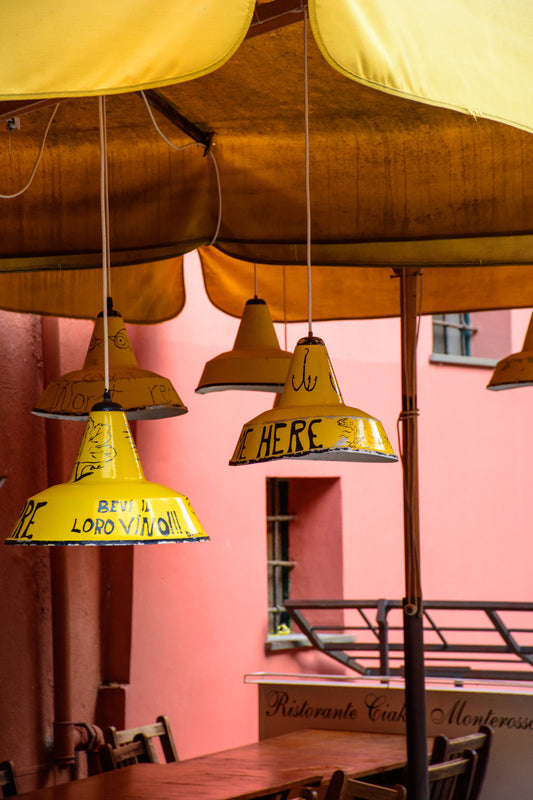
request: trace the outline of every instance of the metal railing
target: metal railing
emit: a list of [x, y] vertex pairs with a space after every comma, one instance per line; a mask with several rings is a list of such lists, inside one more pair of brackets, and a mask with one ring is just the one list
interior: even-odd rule
[[[533, 680], [533, 603], [465, 601], [425, 601], [424, 606], [424, 650], [425, 670], [427, 677], [441, 677], [495, 680]], [[399, 676], [404, 674], [402, 601], [380, 599], [373, 600], [286, 600], [285, 607], [291, 619], [307, 637], [315, 648], [361, 675]], [[334, 633], [343, 634], [343, 640], [335, 643]], [[335, 618], [333, 625], [326, 620], [333, 614]], [[326, 617], [325, 623], [321, 625], [320, 617]], [[346, 634], [354, 637], [347, 643]]]

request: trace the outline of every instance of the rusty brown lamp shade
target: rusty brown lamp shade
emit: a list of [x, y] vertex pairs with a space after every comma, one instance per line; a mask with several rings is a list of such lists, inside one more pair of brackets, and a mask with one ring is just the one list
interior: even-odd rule
[[232, 350], [221, 354], [206, 363], [196, 391], [200, 394], [233, 389], [240, 390], [282, 392], [291, 358], [291, 353], [281, 350], [278, 341], [268, 306], [264, 300], [254, 297], [246, 302], [237, 334]]
[[[123, 318], [113, 307], [112, 301], [109, 297], [107, 303], [110, 391], [111, 399], [121, 405], [129, 420], [157, 419], [184, 414], [187, 409], [176, 392], [170, 380], [153, 372], [139, 368], [130, 342]], [[66, 374], [50, 382], [32, 412], [37, 415], [50, 418], [74, 420], [87, 420], [92, 406], [102, 398], [104, 391], [104, 336], [103, 315], [102, 311], [96, 320], [83, 368]]]
[[532, 314], [521, 351], [510, 355], [499, 361], [496, 366], [488, 385], [487, 389], [495, 391], [529, 386], [533, 386], [533, 314]]

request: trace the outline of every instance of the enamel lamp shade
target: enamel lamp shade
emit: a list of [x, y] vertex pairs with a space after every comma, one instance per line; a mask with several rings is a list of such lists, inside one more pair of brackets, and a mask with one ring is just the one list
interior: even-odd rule
[[[139, 369], [122, 316], [112, 306], [112, 300], [108, 297], [108, 335], [110, 383], [111, 399], [120, 403], [129, 420], [157, 419], [184, 414], [188, 411], [168, 379], [148, 370]], [[96, 320], [83, 368], [66, 374], [50, 382], [43, 393], [32, 413], [49, 418], [75, 420], [86, 420], [93, 405], [104, 396], [104, 353], [105, 347], [102, 311]]]
[[234, 389], [241, 390], [281, 392], [287, 375], [291, 354], [280, 348], [268, 307], [264, 300], [254, 297], [246, 302], [234, 345], [232, 350], [221, 354], [209, 361], [205, 366], [196, 393], [204, 393]]
[[230, 464], [234, 465], [249, 464], [285, 458], [374, 462], [394, 462], [398, 460], [394, 453], [380, 421], [360, 410], [344, 404], [324, 342], [317, 337], [309, 336], [299, 340], [293, 355], [284, 389], [275, 407], [256, 417], [244, 425]]
[[488, 385], [486, 388], [494, 391], [516, 388], [527, 386], [533, 386], [533, 314], [532, 314], [521, 351], [510, 355], [499, 361], [496, 366]]
[[37, 412], [46, 416], [69, 418], [82, 417], [90, 409], [80, 448], [70, 481], [53, 486], [28, 499], [6, 543], [12, 545], [123, 545], [208, 540], [187, 498], [169, 488], [145, 480], [123, 406], [112, 400], [112, 395], [118, 395], [136, 419], [183, 413], [187, 410], [173, 390], [167, 389], [161, 397], [156, 392], [165, 380], [154, 374], [138, 369], [122, 318], [113, 308], [108, 291], [108, 266], [109, 260], [105, 97], [99, 97], [101, 156], [102, 267], [103, 310], [96, 323], [83, 370], [60, 379], [45, 391]]
[[103, 545], [148, 544], [209, 540], [187, 498], [169, 488], [145, 480], [136, 449], [124, 411], [116, 404], [105, 400], [91, 409], [78, 455], [70, 481], [53, 486], [28, 499], [6, 543], [16, 545]]

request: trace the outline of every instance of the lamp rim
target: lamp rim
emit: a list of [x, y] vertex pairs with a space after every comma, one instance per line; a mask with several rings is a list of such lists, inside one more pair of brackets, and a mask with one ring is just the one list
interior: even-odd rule
[[[140, 406], [133, 408], [122, 408], [128, 420], [137, 421], [163, 419], [188, 413], [188, 409], [186, 406], [164, 405], [158, 406]], [[76, 421], [87, 421], [90, 413], [79, 414], [63, 411], [59, 413], [53, 413], [45, 409], [33, 408], [31, 413], [40, 417], [57, 420]]]
[[[263, 463], [282, 460], [292, 459], [326, 461], [339, 461], [369, 463], [397, 463], [399, 459], [394, 453], [390, 454], [362, 448], [357, 450], [338, 447], [327, 447], [303, 453], [293, 453], [281, 455], [274, 455], [239, 461], [232, 461], [228, 462], [230, 466], [252, 465], [258, 463]], [[332, 453], [336, 454], [334, 459], [330, 458]]]
[[96, 541], [82, 540], [62, 541], [55, 541], [33, 540], [27, 541], [7, 539], [4, 541], [4, 545], [27, 546], [63, 546], [67, 547], [72, 546], [104, 547], [115, 546], [125, 546], [136, 547], [140, 545], [174, 544], [188, 542], [210, 541], [210, 537], [206, 534], [202, 536], [168, 539], [147, 540], [143, 541], [138, 540], [132, 541]]
[[195, 390], [196, 393], [201, 394], [205, 394], [219, 391], [230, 390], [257, 391], [271, 391], [279, 393], [283, 390], [284, 383], [244, 384], [241, 382], [229, 383], [217, 383], [205, 384]]

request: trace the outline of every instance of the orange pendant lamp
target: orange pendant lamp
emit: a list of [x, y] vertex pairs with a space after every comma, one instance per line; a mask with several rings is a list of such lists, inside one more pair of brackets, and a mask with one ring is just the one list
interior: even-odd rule
[[129, 420], [157, 419], [184, 414], [188, 411], [168, 379], [148, 370], [139, 368], [130, 342], [123, 318], [113, 307], [112, 299], [107, 297], [108, 336], [106, 345], [104, 337], [103, 312], [96, 319], [83, 368], [66, 374], [50, 382], [43, 393], [32, 413], [49, 418], [73, 420], [86, 420], [92, 406], [102, 398], [104, 391], [104, 361], [106, 346], [109, 354], [109, 374], [111, 399], [120, 403]]
[[70, 481], [51, 487], [28, 499], [10, 535], [4, 542], [10, 545], [125, 545], [208, 540], [187, 498], [171, 489], [145, 480], [125, 413], [121, 406], [111, 401], [109, 374], [109, 339], [107, 309], [108, 224], [107, 203], [107, 160], [105, 136], [105, 100], [102, 96], [99, 100], [101, 148], [101, 193], [102, 211], [103, 289], [104, 307], [103, 316], [104, 382], [103, 401], [94, 405], [89, 414], [82, 442]]
[[499, 361], [486, 388], [495, 391], [529, 386], [533, 386], [533, 314], [532, 314], [521, 351], [510, 355]]
[[209, 361], [205, 366], [196, 391], [201, 394], [232, 389], [237, 390], [281, 392], [287, 375], [291, 354], [280, 348], [268, 307], [265, 301], [256, 296], [246, 302], [234, 345], [232, 350], [221, 354]]

